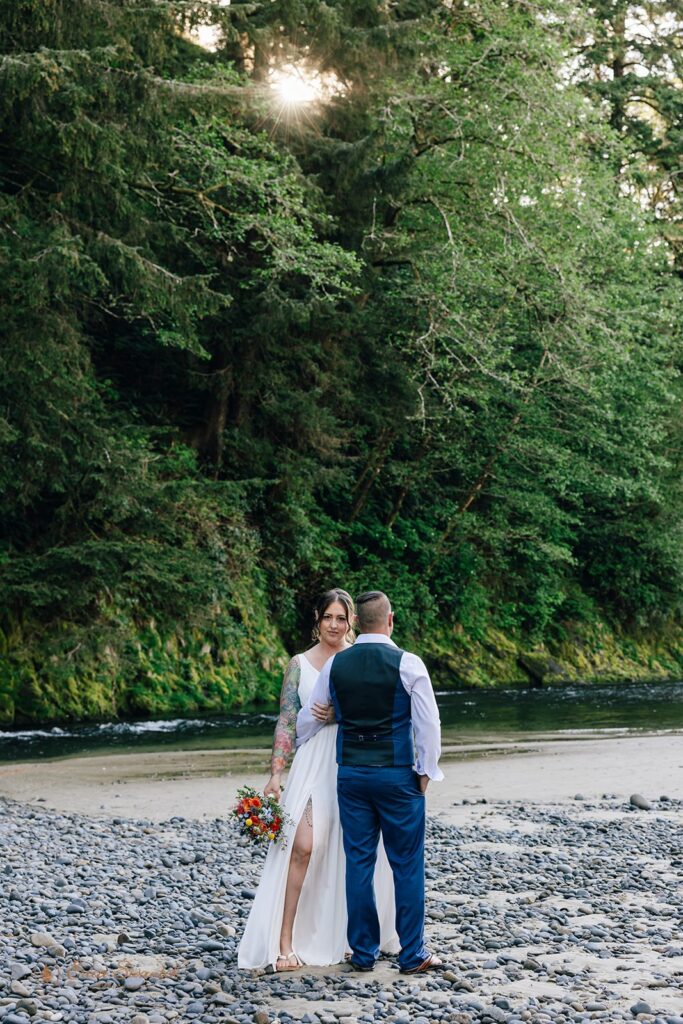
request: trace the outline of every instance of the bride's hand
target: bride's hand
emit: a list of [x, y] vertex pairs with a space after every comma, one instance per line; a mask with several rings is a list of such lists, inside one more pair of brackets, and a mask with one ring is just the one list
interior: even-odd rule
[[272, 775], [268, 781], [264, 789], [264, 796], [267, 797], [272, 796], [279, 802], [281, 795], [281, 775]]
[[333, 704], [321, 704], [317, 703], [312, 705], [311, 709], [311, 713], [315, 719], [323, 724], [333, 724], [336, 720], [335, 710]]

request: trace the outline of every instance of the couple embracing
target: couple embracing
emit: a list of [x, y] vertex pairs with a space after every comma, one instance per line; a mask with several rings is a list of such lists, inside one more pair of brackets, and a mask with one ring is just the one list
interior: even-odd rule
[[348, 592], [335, 588], [322, 595], [315, 609], [314, 646], [291, 660], [285, 673], [273, 748], [271, 775], [264, 792], [280, 798], [282, 772], [296, 746], [283, 805], [291, 821], [286, 847], [271, 846], [238, 953], [240, 968], [272, 967], [277, 971], [295, 970], [303, 964], [325, 965], [347, 961], [354, 970], [371, 972], [381, 952], [398, 954], [399, 969], [408, 975], [441, 967], [441, 961], [427, 950], [424, 940], [424, 869], [425, 793], [430, 780], [440, 780], [440, 721], [431, 682], [422, 659], [397, 647], [391, 639], [393, 615], [387, 595], [376, 590], [358, 596], [355, 608]]

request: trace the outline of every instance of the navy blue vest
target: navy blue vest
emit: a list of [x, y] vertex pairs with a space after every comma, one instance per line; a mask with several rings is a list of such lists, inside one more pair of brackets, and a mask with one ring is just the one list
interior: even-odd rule
[[403, 650], [382, 642], [361, 642], [334, 656], [330, 673], [330, 693], [339, 725], [337, 740], [337, 763], [341, 765], [362, 766], [401, 766], [412, 765], [414, 760], [410, 697], [404, 689], [399, 671]]

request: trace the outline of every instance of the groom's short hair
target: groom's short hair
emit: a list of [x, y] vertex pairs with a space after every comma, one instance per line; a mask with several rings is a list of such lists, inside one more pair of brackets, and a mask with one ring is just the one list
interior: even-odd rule
[[360, 629], [364, 632], [369, 632], [374, 627], [385, 625], [391, 610], [391, 605], [387, 595], [380, 591], [368, 591], [356, 597], [356, 612]]

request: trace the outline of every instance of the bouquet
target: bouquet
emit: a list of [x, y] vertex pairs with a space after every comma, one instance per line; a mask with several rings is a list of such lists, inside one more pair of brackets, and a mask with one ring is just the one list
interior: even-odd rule
[[282, 834], [283, 825], [290, 820], [274, 796], [265, 797], [258, 794], [256, 790], [251, 787], [242, 787], [237, 793], [238, 801], [232, 809], [231, 813], [240, 832], [256, 843], [269, 843], [274, 842], [284, 847], [286, 843], [286, 837]]

